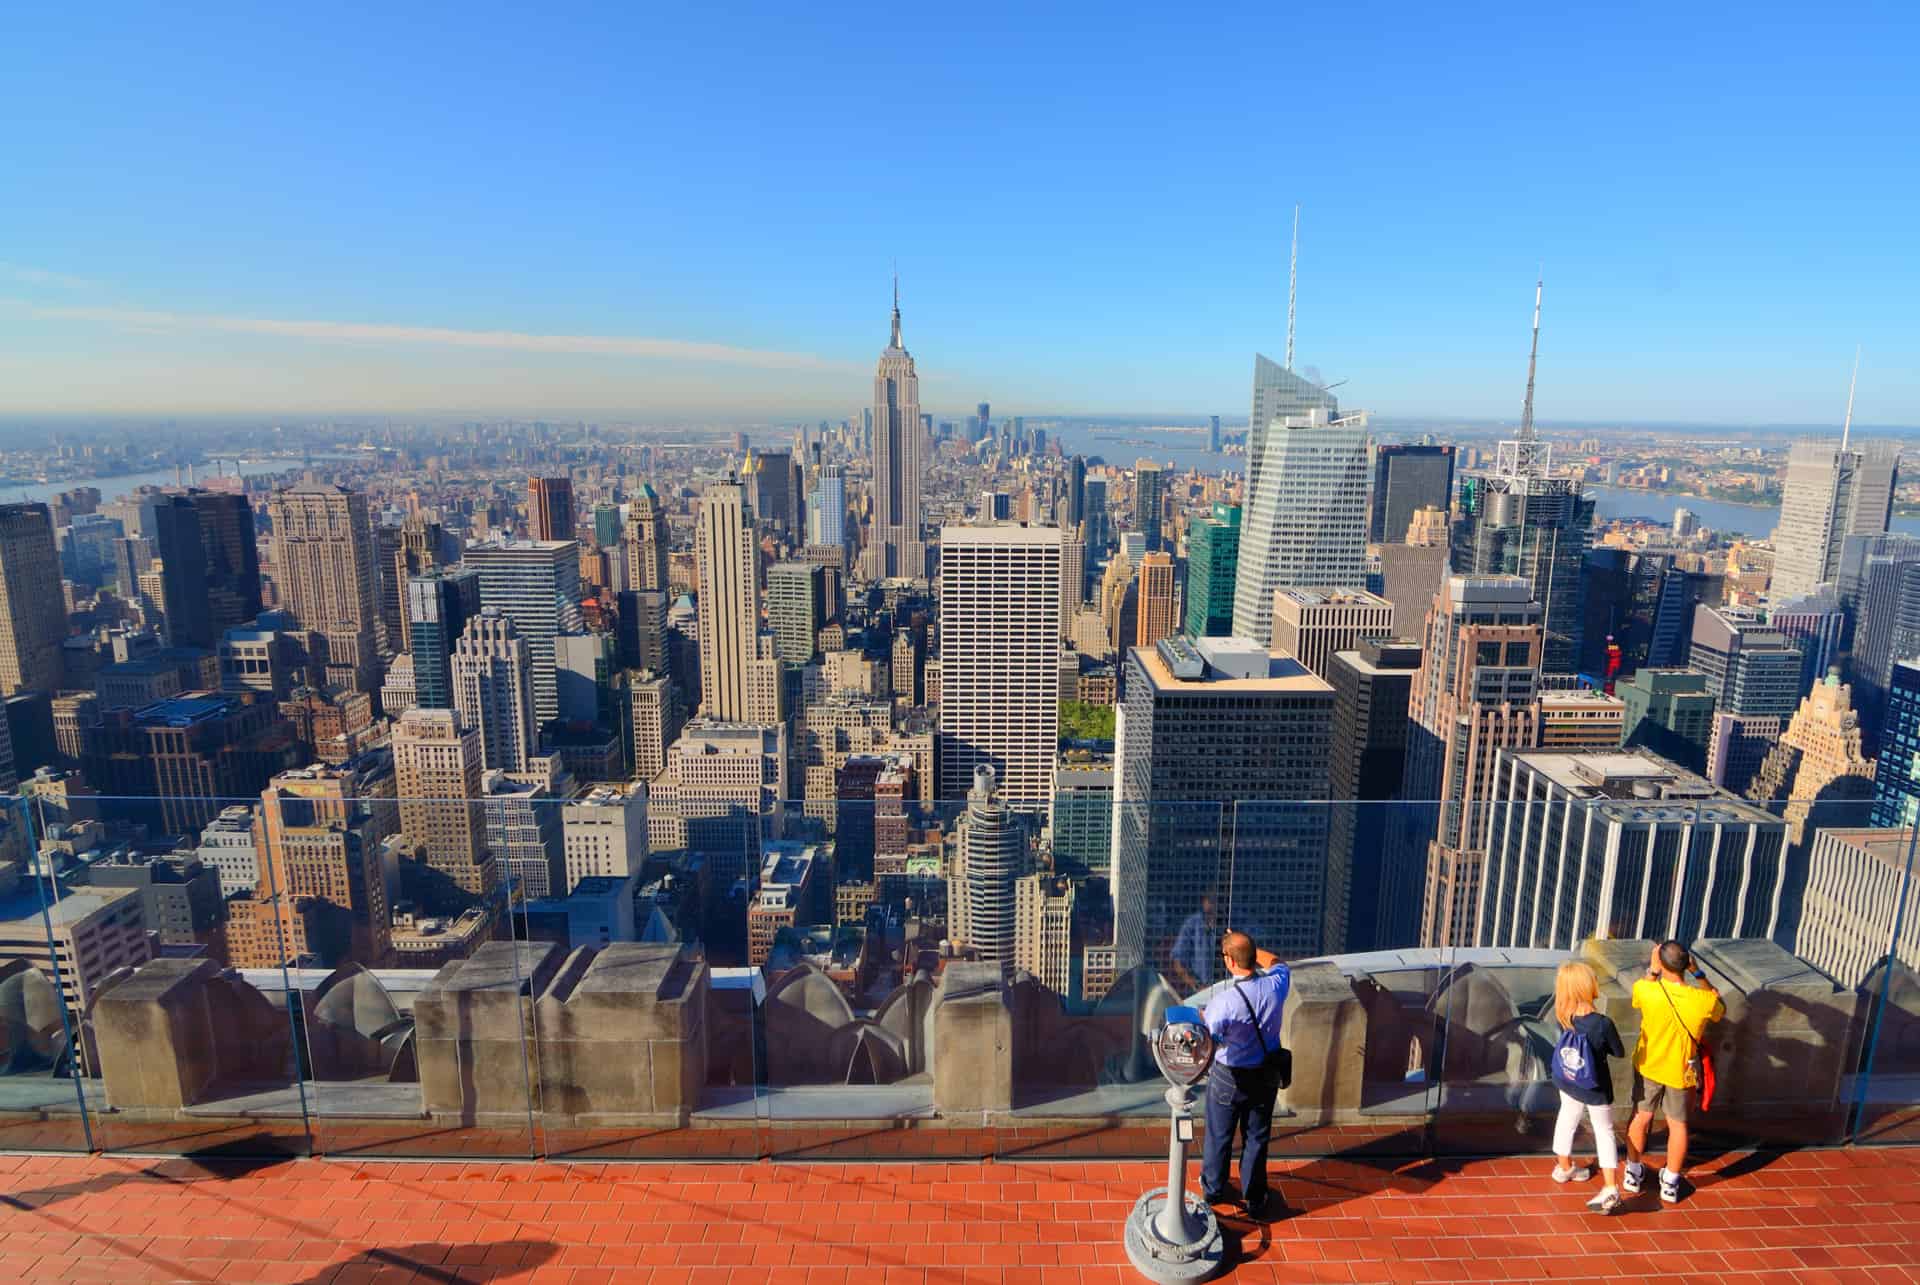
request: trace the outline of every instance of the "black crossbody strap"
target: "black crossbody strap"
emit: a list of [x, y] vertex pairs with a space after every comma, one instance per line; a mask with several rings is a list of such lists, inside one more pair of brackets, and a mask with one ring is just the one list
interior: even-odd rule
[[1698, 1056], [1701, 1043], [1700, 1038], [1696, 1036], [1686, 1024], [1683, 1017], [1679, 1013], [1677, 1007], [1668, 991], [1664, 980], [1660, 980], [1655, 983], [1660, 989], [1676, 1019], [1676, 1021], [1688, 1035], [1694, 1049], [1694, 1056]]
[[1255, 1030], [1257, 1039], [1261, 1049], [1263, 1061], [1269, 1054], [1264, 1038], [1264, 1034], [1257, 1015], [1246, 993], [1241, 988], [1237, 981], [1232, 983], [1233, 987], [1240, 996], [1248, 1011], [1250, 1020]]

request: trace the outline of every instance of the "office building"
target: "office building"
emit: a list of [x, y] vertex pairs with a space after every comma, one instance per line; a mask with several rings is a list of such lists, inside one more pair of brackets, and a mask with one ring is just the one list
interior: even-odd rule
[[1502, 749], [1530, 749], [1538, 730], [1534, 702], [1539, 683], [1542, 643], [1541, 609], [1526, 578], [1515, 576], [1456, 576], [1448, 577], [1427, 615], [1423, 665], [1409, 704], [1409, 741], [1403, 798], [1438, 810], [1427, 852], [1420, 921], [1420, 945], [1438, 947], [1461, 945], [1472, 940], [1490, 809], [1487, 802], [1496, 754]]
[[402, 652], [389, 662], [378, 694], [382, 713], [387, 719], [395, 719], [407, 710], [418, 706], [415, 663], [412, 654]]
[[1451, 506], [1455, 449], [1452, 445], [1382, 444], [1375, 451], [1368, 539], [1374, 544], [1401, 543], [1407, 539], [1415, 514], [1423, 508], [1436, 508], [1445, 513]]
[[1089, 477], [1084, 482], [1083, 512], [1080, 528], [1091, 557], [1097, 560], [1113, 542], [1114, 536], [1112, 521], [1107, 500], [1107, 484], [1105, 478]]
[[[480, 578], [475, 570], [432, 567], [406, 580], [406, 611], [408, 638], [414, 677], [414, 704], [424, 708], [452, 708], [454, 695], [451, 662], [455, 644], [480, 609]], [[388, 709], [390, 717], [400, 711]]]
[[1115, 947], [1122, 970], [1144, 962], [1177, 979], [1183, 994], [1215, 977], [1181, 978], [1172, 970], [1172, 947], [1186, 921], [1201, 910], [1202, 896], [1213, 895], [1220, 914], [1286, 960], [1325, 951], [1327, 806], [1333, 688], [1290, 658], [1272, 655], [1249, 639], [1175, 638], [1127, 652], [1128, 674], [1116, 720], [1114, 849]]
[[912, 355], [903, 347], [896, 285], [890, 340], [879, 359], [874, 382], [872, 465], [872, 522], [862, 564], [864, 577], [875, 581], [893, 577], [924, 578], [928, 561], [922, 534], [921, 494], [924, 460], [917, 373]]
[[732, 479], [709, 486], [702, 498], [696, 535], [696, 553], [701, 587], [697, 600], [702, 717], [722, 721], [750, 721], [749, 668], [757, 656], [760, 607], [757, 573], [759, 553], [752, 512], [747, 506], [744, 487]]
[[747, 913], [748, 963], [755, 968], [766, 964], [781, 933], [811, 922], [816, 907], [817, 885], [829, 878], [827, 853], [817, 845], [778, 841], [764, 845], [758, 870], [758, 885]]
[[1252, 399], [1246, 447], [1248, 477], [1246, 494], [1252, 497], [1267, 462], [1267, 440], [1274, 424], [1292, 417], [1305, 417], [1320, 411], [1329, 422], [1340, 419], [1338, 402], [1329, 390], [1308, 380], [1291, 369], [1292, 355], [1288, 353], [1288, 367], [1256, 353], [1252, 385]]
[[1180, 631], [1176, 613], [1175, 579], [1172, 556], [1165, 552], [1148, 552], [1143, 555], [1139, 570], [1137, 598], [1137, 620], [1132, 645], [1149, 646]]
[[531, 539], [538, 541], [574, 541], [576, 537], [576, 520], [572, 480], [567, 476], [552, 477], [529, 477], [528, 528]]
[[274, 574], [280, 605], [300, 628], [324, 635], [328, 683], [370, 693], [377, 686], [383, 663], [375, 543], [366, 495], [328, 484], [302, 483], [276, 493], [268, 505], [273, 528]]
[[667, 747], [678, 737], [686, 716], [677, 687], [667, 675], [651, 670], [629, 671], [628, 697], [631, 714], [631, 759], [634, 778], [651, 782], [665, 768]]
[[1087, 469], [1085, 457], [1074, 455], [1069, 462], [1067, 470], [1067, 509], [1065, 525], [1069, 531], [1079, 531], [1086, 517], [1086, 497]]
[[1613, 751], [1622, 748], [1626, 706], [1620, 697], [1592, 688], [1541, 690], [1536, 700], [1536, 728], [1534, 744], [1540, 751], [1579, 752]]
[[1114, 770], [1111, 761], [1099, 763], [1062, 762], [1056, 770], [1053, 799], [1049, 812], [1054, 870], [1077, 879], [1108, 873], [1111, 858]]
[[255, 835], [253, 809], [246, 805], [225, 807], [201, 832], [194, 856], [205, 865], [215, 871], [223, 898], [252, 892], [261, 879], [261, 863]]
[[1793, 953], [1850, 990], [1862, 986], [1891, 955], [1908, 970], [1920, 971], [1920, 893], [1920, 878], [1916, 878], [1912, 828], [1825, 828], [1814, 837], [1801, 918], [1793, 942]]
[[74, 889], [55, 882], [36, 890], [32, 879], [22, 879], [0, 894], [0, 964], [22, 959], [56, 983], [69, 1015], [85, 1014], [95, 993], [117, 970], [138, 968], [152, 957], [151, 939], [143, 917], [143, 898], [132, 888]]
[[170, 646], [212, 648], [218, 635], [214, 633], [208, 590], [207, 557], [202, 541], [200, 514], [190, 494], [170, 493], [155, 497], [151, 506], [154, 551], [161, 567], [161, 606], [165, 635]]
[[622, 668], [667, 672], [669, 665], [667, 629], [668, 598], [664, 591], [628, 590], [620, 593], [616, 600], [616, 657]]
[[1771, 938], [1778, 926], [1785, 875], [1785, 827], [1779, 818], [1739, 800], [1648, 751], [1569, 753], [1502, 751], [1494, 775], [1492, 820], [1473, 945], [1575, 952], [1589, 939], [1652, 939]]
[[1779, 631], [1800, 648], [1802, 655], [1801, 691], [1808, 690], [1839, 664], [1845, 621], [1836, 586], [1826, 586], [1815, 593], [1796, 599], [1777, 602], [1765, 612], [1768, 626]]
[[527, 650], [537, 723], [544, 723], [559, 716], [554, 640], [557, 635], [583, 632], [578, 571], [578, 544], [574, 541], [499, 540], [467, 547], [464, 564], [479, 575], [481, 607], [495, 609], [510, 620]]
[[827, 621], [825, 579], [825, 568], [818, 563], [800, 562], [781, 562], [767, 569], [767, 622], [774, 636], [775, 655], [784, 664], [797, 666], [807, 664], [818, 653], [818, 634]]
[[60, 570], [49, 509], [42, 503], [0, 504], [0, 696], [23, 691], [57, 692], [62, 686], [61, 645], [68, 633]]
[[1803, 660], [1800, 648], [1779, 631], [1727, 609], [1696, 607], [1689, 651], [1689, 667], [1707, 676], [1708, 688], [1716, 703], [1715, 728], [1708, 754], [1708, 777], [1716, 785], [1736, 793], [1744, 793], [1767, 750], [1799, 706]]
[[804, 504], [801, 493], [802, 477], [800, 469], [791, 452], [764, 452], [756, 458], [749, 452], [743, 478], [750, 487], [749, 502], [757, 522], [771, 527], [795, 542], [803, 539]]
[[1380, 544], [1378, 552], [1381, 580], [1380, 594], [1394, 605], [1393, 632], [1394, 636], [1418, 637], [1424, 629], [1426, 611], [1450, 570], [1450, 526], [1446, 512], [1436, 508], [1417, 509], [1403, 543]]
[[619, 723], [616, 642], [610, 633], [562, 634], [555, 639], [555, 667], [559, 722], [573, 729], [597, 728], [612, 729]]
[[1797, 847], [1805, 841], [1810, 828], [1822, 825], [1862, 823], [1868, 819], [1874, 794], [1875, 761], [1864, 753], [1860, 726], [1851, 701], [1851, 689], [1839, 681], [1837, 671], [1812, 688], [1766, 755], [1746, 792], [1755, 801], [1786, 804], [1781, 810], [1789, 826], [1789, 841]]
[[626, 541], [628, 562], [627, 589], [668, 593], [671, 589], [669, 570], [670, 536], [664, 507], [657, 493], [649, 483], [641, 483], [627, 507]]
[[1221, 453], [1222, 447], [1220, 416], [1212, 414], [1209, 418], [1209, 428], [1208, 447], [1209, 453], [1216, 454]]
[[584, 879], [596, 877], [628, 878], [642, 873], [647, 855], [647, 788], [639, 781], [622, 784], [596, 784], [567, 801], [561, 811], [567, 893]]
[[959, 868], [954, 876], [963, 913], [954, 920], [956, 941], [975, 950], [982, 961], [1012, 966], [1017, 942], [1016, 883], [1027, 871], [1027, 843], [1024, 823], [999, 792], [993, 767], [982, 764], [975, 766], [972, 788], [967, 792], [966, 807], [958, 823]]
[[137, 709], [107, 710], [99, 723], [82, 731], [81, 776], [104, 797], [114, 799], [115, 817], [150, 825], [158, 834], [177, 835], [201, 830], [231, 799], [257, 796], [274, 773], [295, 765], [296, 747], [288, 729], [277, 724], [273, 705], [249, 695], [224, 695], [203, 691], [168, 698]]
[[479, 732], [471, 727], [462, 727], [452, 709], [415, 709], [405, 712], [395, 725], [392, 738], [401, 832], [409, 849], [418, 854], [428, 870], [439, 876], [436, 909], [460, 908], [492, 893], [498, 885], [498, 868], [485, 846], [485, 824], [481, 799], [482, 757]]
[[454, 707], [463, 728], [477, 732], [483, 771], [524, 772], [539, 748], [530, 681], [528, 651], [511, 620], [494, 609], [485, 608], [465, 625], [450, 658]]
[[1812, 439], [1796, 442], [1789, 450], [1778, 526], [1774, 534], [1775, 561], [1769, 591], [1776, 602], [1805, 596], [1838, 579], [1843, 543], [1847, 536], [1879, 534], [1888, 530], [1898, 478], [1899, 447], [1879, 442], [1848, 450], [1843, 443]]
[[1622, 744], [1628, 749], [1646, 749], [1694, 773], [1705, 772], [1712, 737], [1716, 697], [1709, 687], [1709, 677], [1693, 669], [1642, 669], [1616, 685], [1615, 694], [1624, 702]]
[[394, 777], [383, 761], [378, 768], [317, 765], [280, 773], [269, 782], [254, 820], [256, 850], [264, 856], [249, 915], [236, 914], [229, 945], [235, 967], [275, 967], [295, 960], [329, 968], [350, 961], [372, 968], [388, 964], [391, 947], [390, 907], [381, 847], [400, 825]]
[[246, 625], [257, 617], [262, 605], [261, 578], [253, 509], [245, 495], [192, 489], [187, 493], [198, 514], [211, 637], [218, 638], [227, 630]]
[[1882, 713], [1889, 695], [1894, 663], [1920, 654], [1920, 537], [1901, 534], [1849, 537], [1843, 544], [1837, 596], [1844, 618], [1841, 647], [1870, 749], [1878, 749]]
[[539, 899], [566, 895], [566, 877], [561, 796], [571, 786], [564, 774], [557, 779], [562, 793], [556, 793], [556, 779], [550, 771], [517, 773], [489, 770], [482, 773], [480, 790], [486, 850], [498, 868], [501, 881], [510, 884], [516, 899]]
[[141, 918], [148, 931], [154, 934], [159, 948], [189, 953], [219, 948], [227, 920], [227, 909], [220, 892], [218, 875], [187, 852], [160, 855], [119, 847], [103, 860], [89, 861], [84, 878], [92, 889], [133, 889], [141, 897]]
[[[1417, 905], [1424, 889], [1421, 866], [1401, 858], [1409, 850], [1401, 830], [1408, 813], [1397, 805], [1405, 772], [1409, 706], [1413, 683], [1422, 663], [1421, 645], [1413, 639], [1364, 636], [1331, 657], [1325, 676], [1333, 690], [1329, 774], [1328, 951], [1364, 951], [1412, 944], [1418, 925], [1404, 910]], [[1344, 935], [1332, 930], [1344, 921]]]
[[1871, 825], [1878, 827], [1913, 826], [1920, 815], [1920, 660], [1903, 660], [1894, 665], [1882, 723], [1882, 749], [1878, 757]]
[[847, 499], [844, 467], [840, 465], [823, 465], [820, 471], [816, 488], [808, 495], [806, 544], [810, 545], [843, 549], [847, 543], [846, 532]]
[[659, 938], [645, 936], [636, 916], [636, 877], [592, 877], [579, 881], [568, 895], [525, 902], [515, 916], [525, 924], [528, 941], [551, 941], [569, 951], [584, 947], [601, 948], [616, 942], [674, 940], [671, 936]]
[[1134, 528], [1145, 536], [1145, 547], [1147, 552], [1159, 551], [1164, 547], [1162, 527], [1167, 498], [1167, 477], [1163, 467], [1151, 461], [1141, 460], [1136, 463], [1134, 479]]
[[1015, 939], [1014, 968], [1029, 973], [1047, 988], [1064, 997], [1074, 998], [1074, 981], [1079, 970], [1074, 967], [1073, 930], [1077, 894], [1073, 879], [1032, 873], [1015, 881]]
[[1470, 475], [1462, 485], [1460, 525], [1453, 539], [1451, 566], [1456, 574], [1474, 576], [1519, 575], [1528, 582], [1530, 595], [1543, 606], [1543, 673], [1571, 674], [1577, 671], [1583, 644], [1582, 574], [1590, 542], [1595, 500], [1583, 494], [1580, 482], [1548, 473], [1548, 447], [1539, 442], [1502, 442], [1499, 464], [1492, 473]]
[[1273, 593], [1282, 588], [1343, 588], [1366, 584], [1367, 418], [1364, 412], [1337, 419], [1318, 409], [1276, 420], [1260, 432], [1263, 455], [1257, 468], [1249, 463], [1248, 501], [1236, 575], [1233, 634], [1265, 644], [1271, 640]]
[[948, 526], [941, 530], [940, 610], [942, 703], [939, 732], [939, 791], [953, 797], [970, 787], [976, 766], [993, 766], [1001, 790], [1011, 802], [1036, 806], [1049, 800], [1057, 754], [1062, 536], [1058, 527], [998, 526]]
[[752, 872], [762, 841], [781, 837], [784, 827], [788, 755], [786, 726], [725, 723], [702, 718], [689, 721], [667, 751], [665, 766], [650, 786], [648, 804], [649, 851], [688, 850], [704, 857], [710, 887], [721, 894]]
[[1328, 679], [1331, 660], [1336, 652], [1353, 650], [1362, 637], [1391, 637], [1394, 609], [1389, 600], [1359, 588], [1320, 590], [1285, 588], [1276, 590], [1272, 609], [1272, 649], [1292, 656], [1318, 676]]
[[1207, 515], [1196, 517], [1189, 526], [1185, 630], [1190, 637], [1225, 636], [1231, 634], [1233, 602], [1241, 533], [1241, 506], [1215, 502]]

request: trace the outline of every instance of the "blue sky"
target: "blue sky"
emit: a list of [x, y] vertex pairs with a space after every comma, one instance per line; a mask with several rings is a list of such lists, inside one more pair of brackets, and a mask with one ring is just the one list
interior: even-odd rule
[[1857, 421], [1920, 425], [1920, 175], [1913, 5], [1824, 17], [1802, 6], [1612, 6], [1583, 13], [1505, 6], [1173, 7], [834, 6], [654, 7], [209, 5], [176, 8], [35, 6], [11, 17], [0, 72], [0, 410], [618, 409], [677, 417], [842, 415], [867, 397], [895, 258], [927, 405], [955, 411], [985, 397], [1008, 411], [1245, 413], [1252, 352], [1284, 347], [1289, 218], [1303, 203], [1299, 359], [1348, 382], [1342, 401], [1391, 414], [1514, 418], [1521, 396], [1533, 275], [1548, 277], [1539, 402], [1542, 420], [1836, 421], [1855, 344], [1864, 346]]

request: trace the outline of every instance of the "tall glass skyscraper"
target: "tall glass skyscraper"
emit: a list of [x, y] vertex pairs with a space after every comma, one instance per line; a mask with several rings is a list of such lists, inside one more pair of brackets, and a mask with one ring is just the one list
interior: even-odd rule
[[1240, 543], [1242, 508], [1216, 501], [1209, 515], [1195, 519], [1188, 530], [1188, 574], [1185, 631], [1191, 637], [1228, 635], [1232, 631], [1233, 601]]
[[1805, 596], [1823, 584], [1837, 580], [1844, 539], [1851, 535], [1869, 535], [1888, 531], [1897, 481], [1899, 448], [1891, 444], [1874, 444], [1851, 450], [1827, 441], [1810, 440], [1794, 443], [1789, 452], [1779, 524], [1773, 541], [1777, 555], [1769, 591], [1776, 601]]
[[495, 608], [513, 621], [529, 655], [535, 713], [542, 724], [559, 717], [554, 640], [558, 634], [582, 632], [583, 624], [576, 540], [505, 540], [468, 546], [463, 563], [478, 573], [482, 606]]
[[1875, 799], [1870, 824], [1875, 827], [1910, 827], [1920, 815], [1920, 660], [1902, 660], [1893, 665], [1883, 718], [1881, 746], [1875, 778]]

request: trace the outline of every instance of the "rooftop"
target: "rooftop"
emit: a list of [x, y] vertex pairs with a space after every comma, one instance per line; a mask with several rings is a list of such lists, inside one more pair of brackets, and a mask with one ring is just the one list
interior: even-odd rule
[[169, 698], [137, 709], [135, 716], [139, 723], [146, 726], [190, 727], [223, 716], [237, 703], [231, 698], [206, 694]]
[[[1331, 693], [1331, 686], [1291, 657], [1281, 654], [1256, 655], [1247, 649], [1258, 646], [1244, 639], [1204, 639], [1199, 642], [1214, 645], [1204, 649], [1179, 637], [1162, 640], [1153, 647], [1129, 649], [1156, 690], [1173, 691], [1292, 693]], [[1264, 676], [1254, 676], [1248, 667], [1264, 660]], [[1179, 663], [1178, 671], [1167, 661], [1170, 652]]]
[[[526, 1282], [721, 1285], [1134, 1285], [1118, 1230], [1137, 1195], [1165, 1179], [1155, 1163], [681, 1164], [644, 1166], [13, 1155], [0, 1157], [0, 1262], [14, 1281]], [[1224, 1218], [1230, 1282], [1398, 1282], [1653, 1277], [1732, 1281], [1905, 1281], [1920, 1275], [1920, 1205], [1912, 1197], [1920, 1150], [1894, 1149], [1722, 1154], [1696, 1170], [1697, 1194], [1674, 1208], [1644, 1194], [1610, 1219], [1584, 1213], [1584, 1186], [1554, 1187], [1534, 1159], [1405, 1163], [1331, 1158], [1276, 1161], [1274, 1182], [1291, 1213], [1269, 1224]]]

